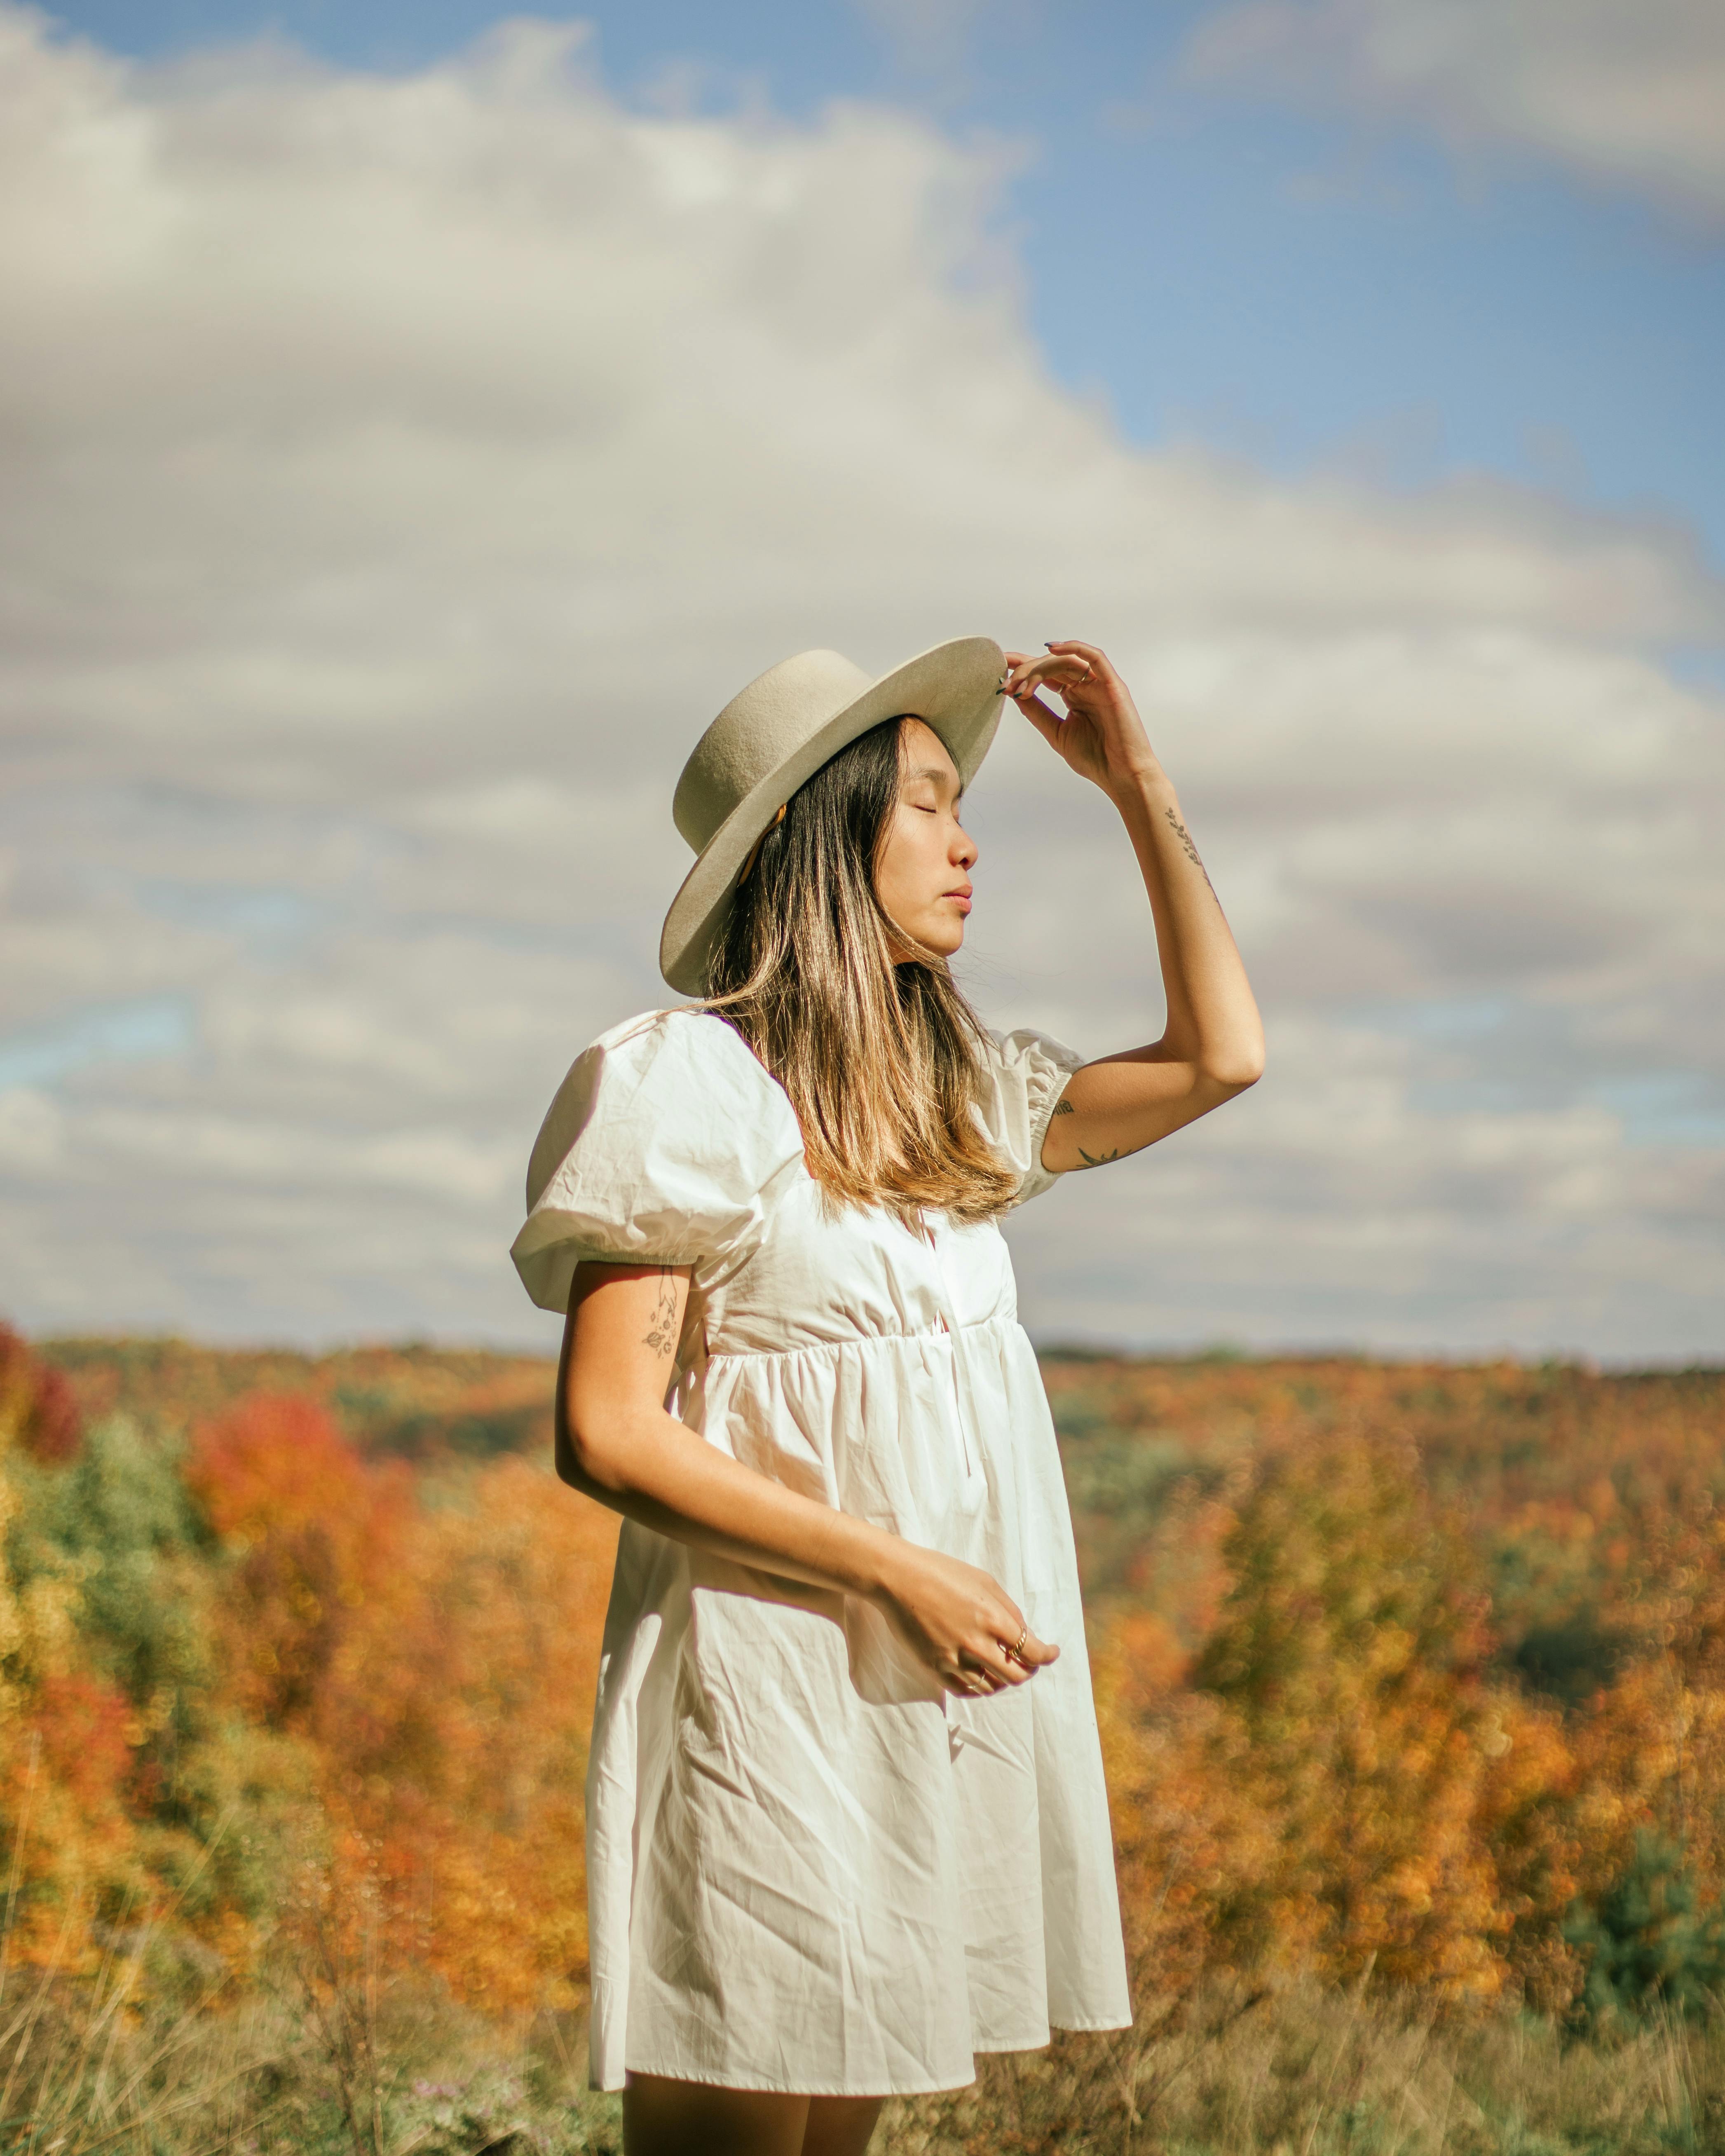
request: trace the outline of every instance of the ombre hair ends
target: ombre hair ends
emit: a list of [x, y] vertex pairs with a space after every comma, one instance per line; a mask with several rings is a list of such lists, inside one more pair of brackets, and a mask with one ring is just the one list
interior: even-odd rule
[[977, 1055], [982, 1029], [940, 955], [925, 949], [887, 917], [876, 894], [875, 870], [899, 799], [902, 721], [895, 717], [871, 729], [836, 754], [800, 788], [759, 844], [711, 957], [706, 1006], [727, 1019], [784, 1089], [800, 1122], [809, 1174], [839, 1202], [884, 1205], [908, 1223], [927, 1209], [973, 1224], [1010, 1204], [1018, 1181], [989, 1144], [974, 1113], [983, 1082]]

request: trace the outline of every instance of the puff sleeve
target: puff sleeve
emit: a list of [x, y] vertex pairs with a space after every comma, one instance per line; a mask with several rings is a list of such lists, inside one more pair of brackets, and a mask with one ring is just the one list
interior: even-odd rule
[[527, 1217], [511, 1250], [526, 1292], [541, 1308], [566, 1311], [575, 1268], [583, 1260], [684, 1265], [748, 1255], [762, 1235], [773, 1185], [802, 1157], [801, 1135], [788, 1101], [731, 1026], [711, 1013], [682, 1010], [649, 1014], [603, 1034], [574, 1063], [552, 1101], [533, 1148], [527, 1176]]
[[1041, 1150], [1050, 1119], [1069, 1079], [1087, 1060], [1065, 1045], [1031, 1028], [1002, 1033], [989, 1029], [982, 1045], [983, 1096], [977, 1113], [992, 1144], [1022, 1175], [1014, 1204], [1020, 1204], [1047, 1190], [1056, 1178], [1041, 1165]]

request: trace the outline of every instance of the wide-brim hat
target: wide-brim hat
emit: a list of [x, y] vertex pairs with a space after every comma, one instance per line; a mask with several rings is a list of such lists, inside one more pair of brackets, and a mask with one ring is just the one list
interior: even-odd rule
[[814, 649], [783, 660], [758, 676], [727, 704], [701, 737], [680, 776], [673, 801], [673, 820], [698, 856], [666, 916], [660, 942], [660, 972], [673, 988], [691, 997], [706, 994], [709, 962], [750, 852], [794, 793], [834, 754], [877, 724], [900, 715], [916, 716], [941, 738], [967, 786], [983, 758], [999, 723], [1005, 660], [1001, 647], [986, 637], [944, 642], [875, 679], [837, 652]]

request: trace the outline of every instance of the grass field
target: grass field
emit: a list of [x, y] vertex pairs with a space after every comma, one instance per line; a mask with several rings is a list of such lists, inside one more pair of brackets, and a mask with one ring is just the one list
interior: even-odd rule
[[[873, 2145], [880, 2156], [1657, 2156], [1725, 2150], [1725, 2030], [1665, 2016], [1608, 2043], [1574, 2041], [1539, 2016], [1499, 2014], [1465, 2024], [1435, 2022], [1381, 1998], [1298, 1986], [1259, 1999], [1229, 1991], [1187, 2004], [1177, 2030], [1146, 2025], [1123, 2039], [1059, 2038], [1047, 2052], [983, 2061], [972, 2090], [890, 2103]], [[255, 1988], [235, 2001], [188, 1999], [126, 2013], [127, 1974], [118, 1964], [70, 2004], [15, 1982], [8, 1987], [6, 2148], [42, 2155], [111, 2149], [163, 2156], [552, 2156], [622, 2149], [618, 2101], [587, 2091], [579, 2014], [545, 2015], [513, 2030], [400, 1978], [344, 1996]]]

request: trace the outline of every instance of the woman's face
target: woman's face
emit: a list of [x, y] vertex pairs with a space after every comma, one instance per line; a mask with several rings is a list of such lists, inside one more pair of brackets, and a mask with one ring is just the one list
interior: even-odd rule
[[885, 835], [875, 875], [877, 896], [888, 917], [926, 947], [948, 957], [961, 947], [973, 896], [968, 871], [978, 858], [978, 849], [957, 821], [961, 781], [951, 756], [935, 732], [919, 719], [907, 718], [901, 727], [899, 798]]

